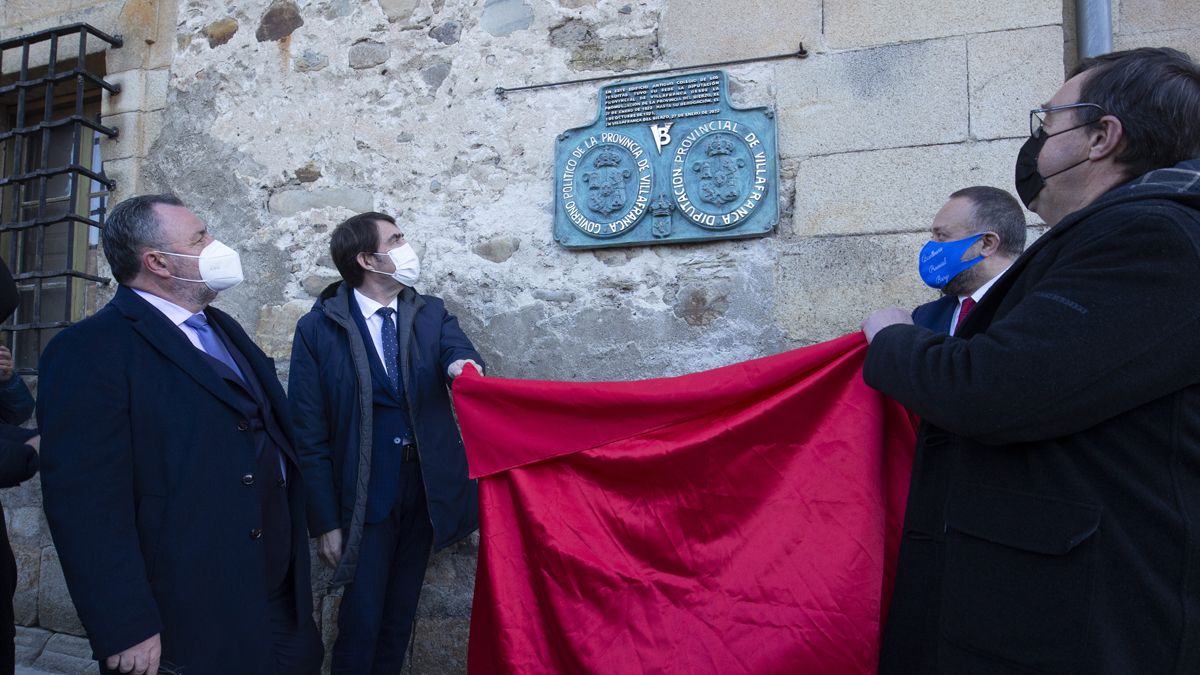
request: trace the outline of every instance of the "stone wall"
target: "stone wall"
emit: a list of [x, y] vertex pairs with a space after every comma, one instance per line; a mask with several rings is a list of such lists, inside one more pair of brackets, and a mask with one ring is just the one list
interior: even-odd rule
[[[1056, 0], [780, 0], [243, 0], [233, 3], [180, 0], [79, 1], [7, 0], [0, 18], [4, 37], [75, 19], [127, 36], [127, 48], [109, 53], [109, 74], [126, 88], [106, 101], [105, 118], [122, 126], [122, 136], [103, 150], [121, 194], [171, 189], [194, 207], [216, 235], [241, 249], [248, 281], [217, 302], [241, 320], [286, 373], [293, 326], [323, 287], [338, 278], [326, 251], [330, 227], [357, 211], [393, 212], [424, 260], [422, 291], [445, 297], [498, 376], [578, 380], [643, 378], [686, 373], [807, 345], [855, 330], [869, 310], [888, 305], [911, 306], [934, 297], [916, 275], [915, 260], [931, 218], [952, 191], [975, 183], [1011, 188], [1014, 156], [1027, 133], [1027, 111], [1057, 90], [1064, 72], [1064, 4]], [[495, 95], [494, 88], [791, 52], [803, 41], [811, 56], [727, 68], [734, 104], [771, 106], [778, 110], [782, 219], [774, 236], [746, 241], [578, 252], [563, 250], [552, 239], [554, 137], [594, 119], [597, 109], [595, 84]], [[462, 672], [477, 538], [434, 556], [422, 600], [412, 673]], [[61, 632], [79, 633], [46, 530], [36, 481], [2, 495], [22, 575], [17, 620]], [[1164, 41], [1196, 50], [1196, 23], [1184, 0], [1120, 0], [1118, 47]], [[338, 599], [319, 593], [318, 610], [327, 635]]]

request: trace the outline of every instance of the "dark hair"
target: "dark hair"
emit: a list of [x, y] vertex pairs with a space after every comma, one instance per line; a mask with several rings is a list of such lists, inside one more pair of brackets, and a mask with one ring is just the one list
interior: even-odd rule
[[1171, 48], [1141, 48], [1102, 55], [1082, 61], [1072, 74], [1090, 73], [1082, 83], [1080, 101], [1094, 103], [1121, 121], [1126, 144], [1115, 160], [1126, 167], [1130, 178], [1200, 156], [1200, 67], [1185, 53]]
[[101, 231], [101, 243], [113, 275], [118, 282], [124, 284], [135, 278], [142, 270], [141, 253], [146, 248], [165, 248], [166, 244], [154, 207], [159, 204], [183, 206], [182, 202], [172, 194], [136, 196], [126, 199], [114, 206], [108, 213]]
[[376, 222], [381, 220], [395, 225], [395, 219], [385, 214], [374, 212], [367, 212], [352, 217], [337, 225], [331, 236], [330, 251], [334, 263], [342, 277], [353, 289], [362, 285], [366, 271], [356, 262], [358, 254], [364, 252], [376, 253], [379, 245], [379, 237]]
[[999, 253], [1013, 257], [1019, 256], [1024, 251], [1026, 236], [1026, 219], [1020, 203], [1007, 191], [989, 186], [973, 186], [955, 191], [949, 198], [966, 198], [972, 202], [973, 207], [970, 225], [974, 233], [989, 231], [995, 232], [1000, 238]]

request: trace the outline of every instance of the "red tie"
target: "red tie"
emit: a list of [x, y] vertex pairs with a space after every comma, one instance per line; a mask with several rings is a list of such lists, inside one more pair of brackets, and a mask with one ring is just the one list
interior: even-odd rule
[[970, 310], [975, 306], [976, 302], [973, 298], [967, 297], [962, 302], [955, 326], [955, 335], [959, 334], [959, 329]]

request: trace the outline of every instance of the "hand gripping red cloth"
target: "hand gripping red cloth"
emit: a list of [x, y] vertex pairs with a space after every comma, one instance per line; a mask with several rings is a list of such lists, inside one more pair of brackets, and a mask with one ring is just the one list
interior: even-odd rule
[[453, 394], [473, 478], [480, 478], [481, 539], [469, 647], [469, 671], [475, 675], [514, 673], [726, 673], [874, 673], [899, 540], [915, 437], [913, 423], [904, 409], [865, 385], [860, 374], [867, 347], [860, 333], [803, 349], [681, 377], [630, 382], [575, 383], [484, 378], [470, 369], [455, 381]]

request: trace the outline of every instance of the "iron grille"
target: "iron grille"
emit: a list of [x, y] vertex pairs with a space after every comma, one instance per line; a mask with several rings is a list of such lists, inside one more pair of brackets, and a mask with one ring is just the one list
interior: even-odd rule
[[100, 103], [103, 90], [118, 94], [119, 86], [103, 80], [103, 54], [88, 55], [88, 39], [98, 39], [111, 48], [121, 47], [122, 41], [81, 22], [0, 41], [0, 215], [0, 251], [18, 283], [22, 301], [17, 313], [0, 328], [12, 349], [19, 373], [33, 373], [43, 346], [53, 334], [83, 317], [98, 286], [110, 281], [96, 273], [95, 251], [113, 181], [104, 175], [99, 151], [100, 139], [117, 137], [117, 130], [100, 124]]

